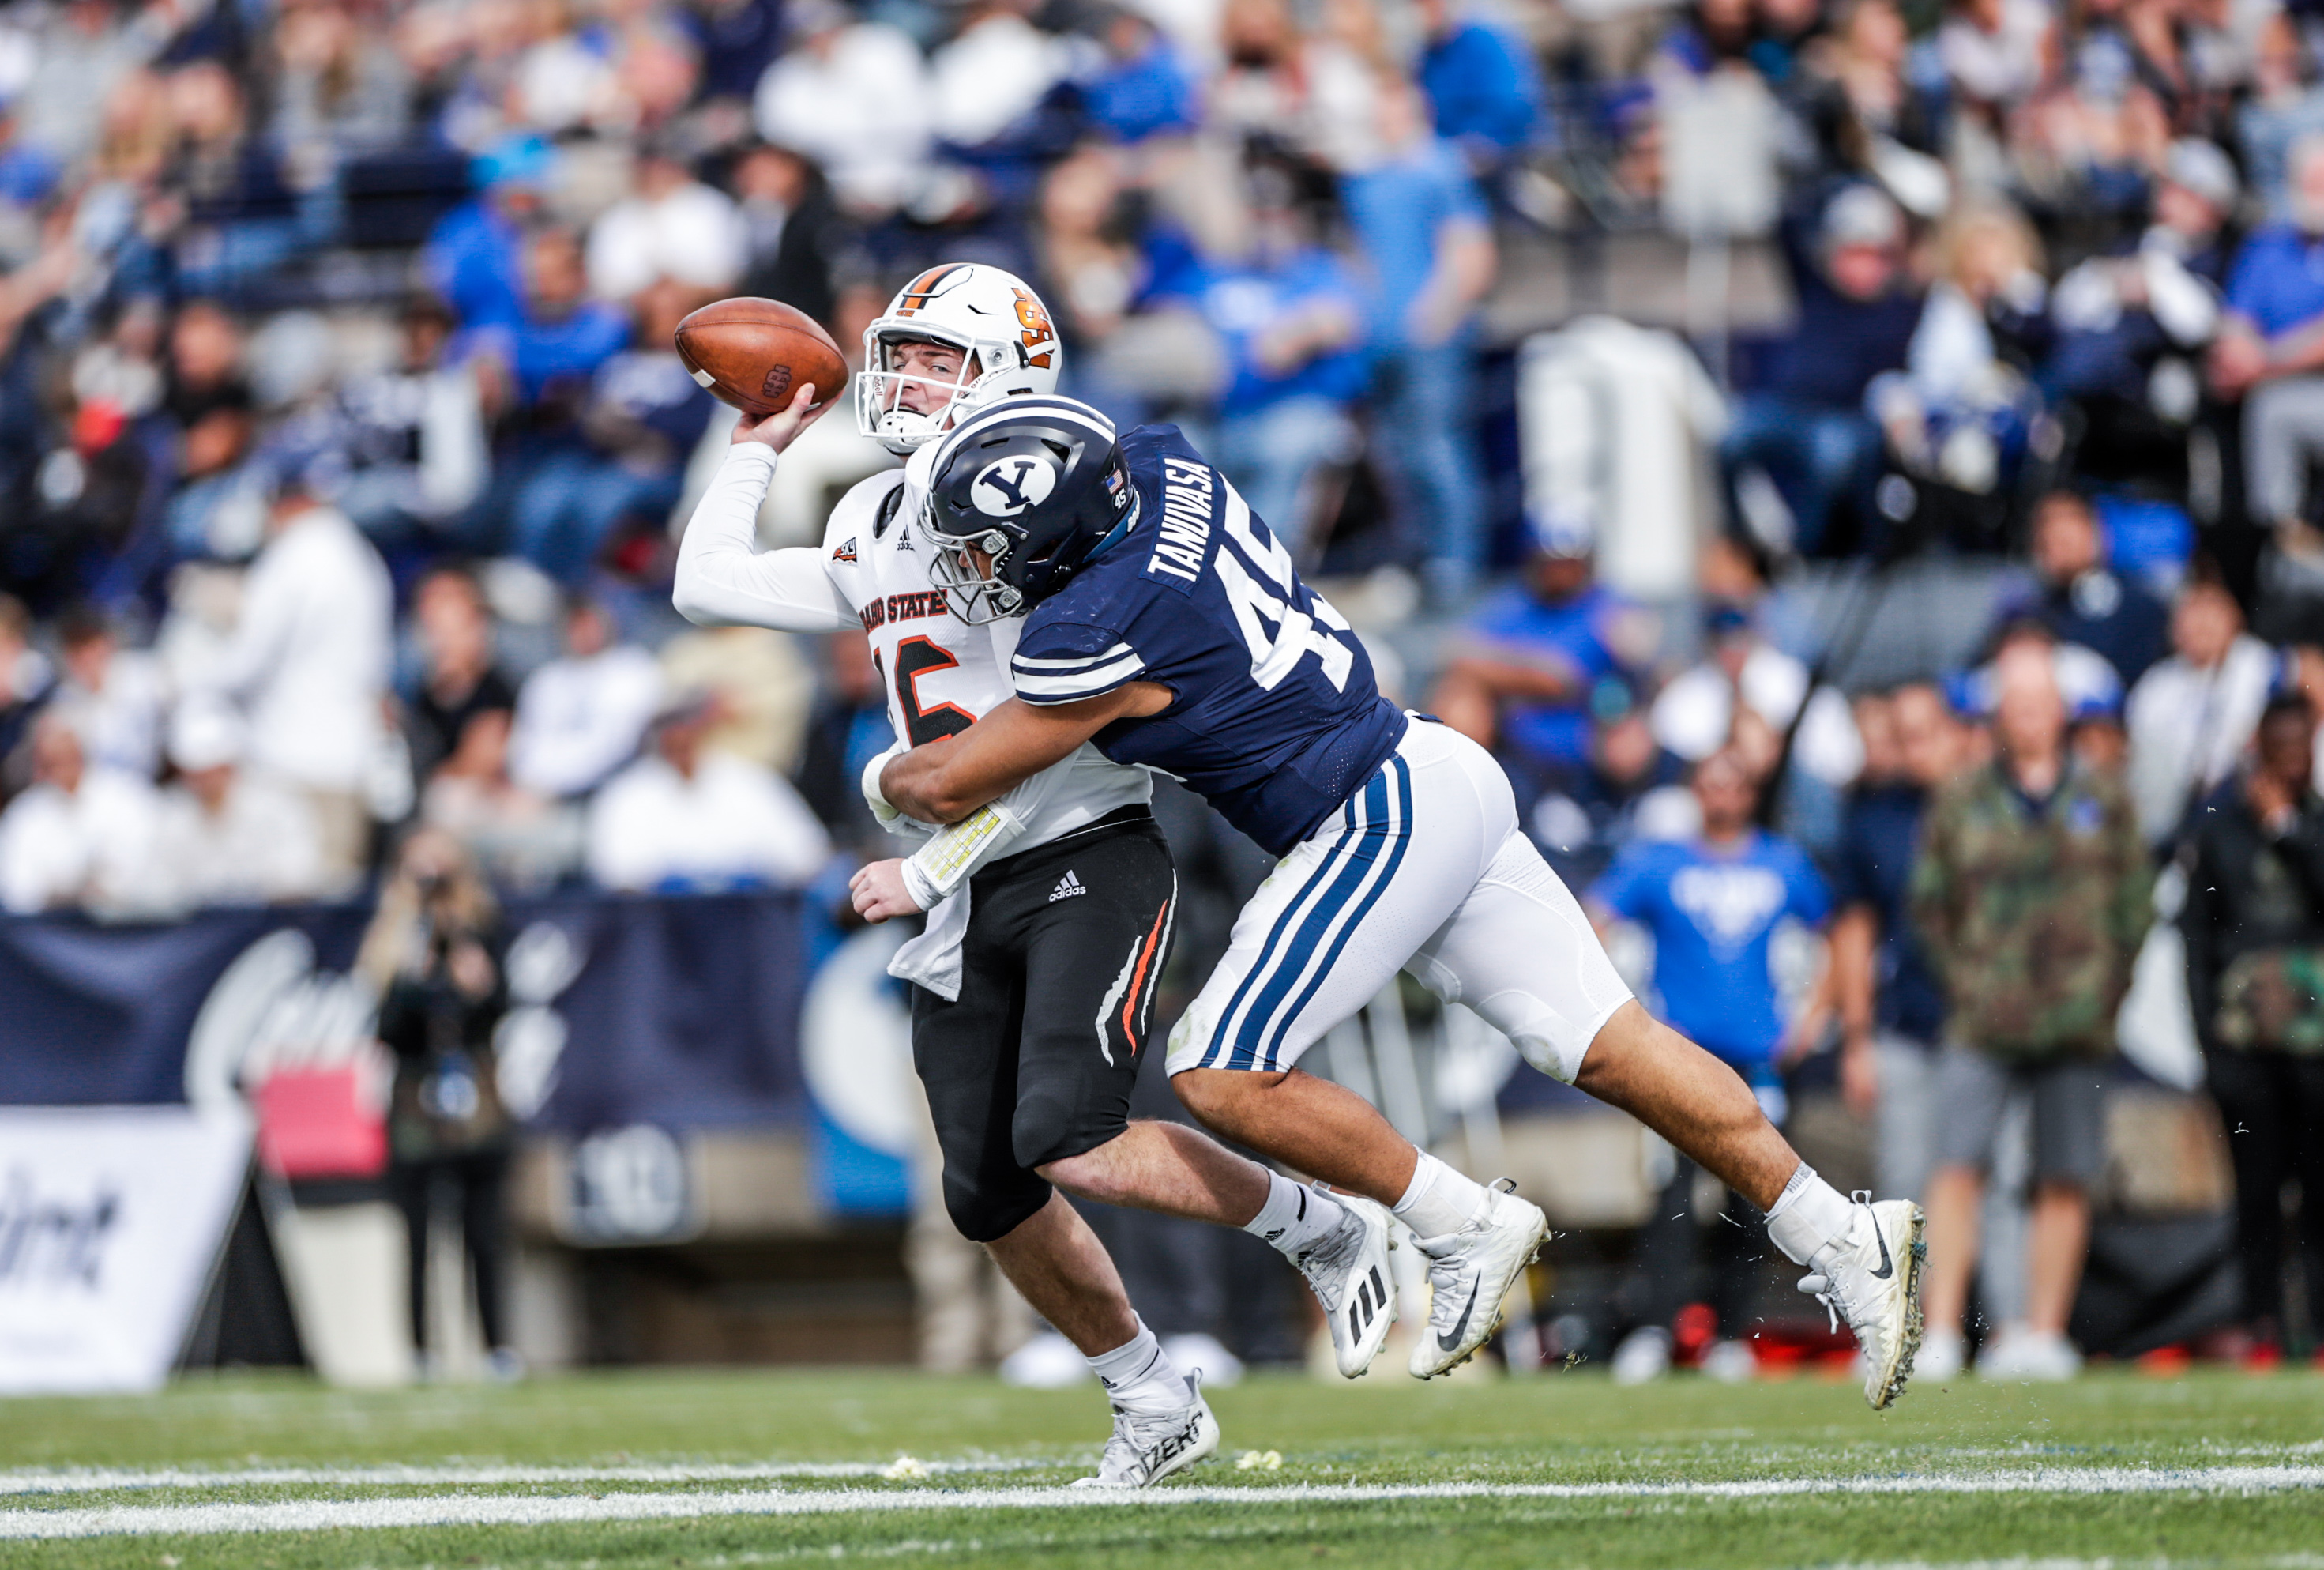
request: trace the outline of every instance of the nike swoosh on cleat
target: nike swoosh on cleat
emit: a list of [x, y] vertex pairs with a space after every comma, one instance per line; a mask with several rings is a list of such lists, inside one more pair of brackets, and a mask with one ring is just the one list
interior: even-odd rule
[[1459, 1345], [1476, 1306], [1477, 1293], [1473, 1288], [1471, 1295], [1460, 1318], [1453, 1326], [1450, 1334], [1440, 1334], [1436, 1338], [1440, 1351], [1450, 1352]]
[[1870, 1272], [1874, 1279], [1885, 1280], [1892, 1278], [1894, 1273], [1894, 1264], [1886, 1243], [1885, 1235], [1881, 1233], [1876, 1220], [1875, 1224], [1876, 1241], [1879, 1243], [1881, 1262], [1879, 1269]]

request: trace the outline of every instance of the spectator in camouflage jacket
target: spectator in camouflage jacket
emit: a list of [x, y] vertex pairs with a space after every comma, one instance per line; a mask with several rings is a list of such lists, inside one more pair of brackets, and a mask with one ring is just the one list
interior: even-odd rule
[[1967, 1291], [1976, 1264], [1978, 1214], [2003, 1109], [2013, 1089], [2029, 1092], [2034, 1104], [2035, 1178], [2024, 1323], [2006, 1326], [1982, 1362], [1987, 1372], [2070, 1378], [2080, 1360], [2063, 1334], [2087, 1246], [2089, 1189], [2103, 1168], [2103, 1061], [2115, 1053], [2114, 1021], [2152, 914], [2152, 870], [2130, 799], [2116, 779], [2077, 762], [2066, 743], [2067, 714], [2048, 651], [2024, 644], [1997, 660], [1996, 760], [1946, 788], [1926, 817], [1913, 882], [1913, 915], [1944, 977], [1952, 1011], [1933, 1089], [1940, 1136], [1928, 1196], [1927, 1359], [1943, 1375], [1959, 1367]]
[[2302, 1193], [2300, 1236], [2311, 1343], [2324, 1334], [2324, 802], [2313, 787], [2315, 719], [2303, 697], [2290, 695], [2272, 700], [2258, 723], [2255, 758], [2193, 816], [2195, 864], [2181, 922], [2187, 943], [2189, 991], [2214, 1096], [2223, 1117], [2236, 1175], [2238, 1247], [2243, 1270], [2243, 1321], [2255, 1362], [2276, 1361], [2287, 1333], [2282, 1262], [2282, 1190], [2297, 1176]]

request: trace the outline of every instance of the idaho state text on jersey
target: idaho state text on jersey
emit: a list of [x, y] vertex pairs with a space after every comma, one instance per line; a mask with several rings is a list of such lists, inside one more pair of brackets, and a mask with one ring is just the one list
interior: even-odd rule
[[929, 590], [893, 594], [868, 602], [862, 608], [862, 618], [865, 630], [869, 632], [889, 623], [918, 618], [949, 614], [949, 609], [941, 592]]

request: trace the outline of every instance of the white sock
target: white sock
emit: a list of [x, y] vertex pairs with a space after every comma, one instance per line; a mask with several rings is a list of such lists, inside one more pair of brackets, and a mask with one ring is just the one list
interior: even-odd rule
[[1139, 1318], [1137, 1335], [1123, 1346], [1086, 1359], [1107, 1390], [1111, 1405], [1125, 1410], [1154, 1413], [1176, 1411], [1187, 1406], [1191, 1398], [1186, 1381], [1162, 1350], [1156, 1336]]
[[1460, 1230], [1486, 1205], [1487, 1189], [1443, 1162], [1425, 1151], [1419, 1153], [1416, 1172], [1403, 1197], [1392, 1208], [1419, 1239], [1443, 1237]]
[[1295, 1183], [1280, 1174], [1269, 1171], [1269, 1192], [1258, 1214], [1241, 1229], [1263, 1239], [1287, 1257], [1296, 1258], [1319, 1238], [1337, 1227], [1345, 1213], [1338, 1204], [1321, 1193]]
[[1769, 1239], [1794, 1263], [1809, 1267], [1821, 1250], [1844, 1240], [1852, 1225], [1854, 1206], [1803, 1161], [1766, 1214]]

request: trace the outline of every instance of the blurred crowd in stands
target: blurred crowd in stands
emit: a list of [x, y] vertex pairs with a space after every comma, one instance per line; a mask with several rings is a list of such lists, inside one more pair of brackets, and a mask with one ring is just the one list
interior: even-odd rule
[[[1435, 712], [1497, 748], [1544, 850], [1611, 922], [1653, 930], [1667, 999], [1726, 999], [1695, 1026], [1775, 1100], [1787, 1056], [1833, 1035], [1850, 1103], [1888, 1119], [1924, 1077], [1975, 1107], [1998, 1093], [1946, 1057], [1946, 984], [1914, 933], [2022, 959], [2024, 913], [1980, 913], [1960, 888], [2057, 847], [2008, 840], [2006, 806], [2137, 854], [2088, 871], [2111, 925], [2024, 984], [2081, 1010], [2038, 1040], [1983, 1040], [2006, 1070], [2102, 1057], [2158, 899], [2184, 932], [2193, 1023], [2231, 1119], [2269, 1118], [2269, 1162], [2245, 1174], [2249, 1250], [2293, 1164], [2308, 1163], [2309, 1312], [2324, 1311], [2324, 870], [2282, 848], [2324, 831], [2303, 759], [2324, 695], [2324, 532], [2308, 480], [2324, 442], [2324, 12], [2275, 0], [15, 0], [0, 14], [0, 906], [146, 919], [211, 903], [352, 896], [411, 824], [453, 835], [502, 889], [814, 887], [878, 842], [853, 781], [889, 735], [862, 641], [686, 628], [667, 607], [671, 541], [733, 420], [687, 376], [669, 334], [687, 309], [732, 292], [779, 297], [825, 321], [848, 354], [900, 281], [936, 260], [991, 260], [1031, 279], [1058, 319], [1069, 390], [1120, 418], [1184, 423]], [[1782, 613], [1801, 584], [1852, 591], [1931, 556], [1986, 564], [2002, 587], [1960, 659], [1870, 691], [1823, 683], [1834, 621]], [[1609, 259], [1665, 257], [1671, 300], [1591, 396], [1619, 407], [1577, 460], [1532, 440], [1517, 339], [1625, 291]], [[1645, 519], [1598, 470], [1673, 429], [1708, 499], [1679, 540], [1687, 595], [1600, 582], [1597, 566]], [[839, 410], [787, 457], [761, 526], [769, 543], [812, 541], [839, 489], [887, 463]], [[1978, 1120], [1884, 1131], [1887, 1192], [1924, 1194], [1973, 1257]], [[1997, 754], [1999, 801], [1949, 806], [1964, 862], [1915, 860], [1930, 790]], [[1771, 997], [1769, 932], [1784, 917], [1830, 932], [1831, 959], [1802, 999]], [[2087, 1108], [2048, 1123], [2060, 1195], [2087, 1179]], [[1736, 307], [1755, 255], [1782, 300], [1763, 320]], [[2254, 1345], [2283, 1338], [2282, 1299], [2253, 1288]], [[2054, 1321], [2059, 1281], [2028, 1289]]]

